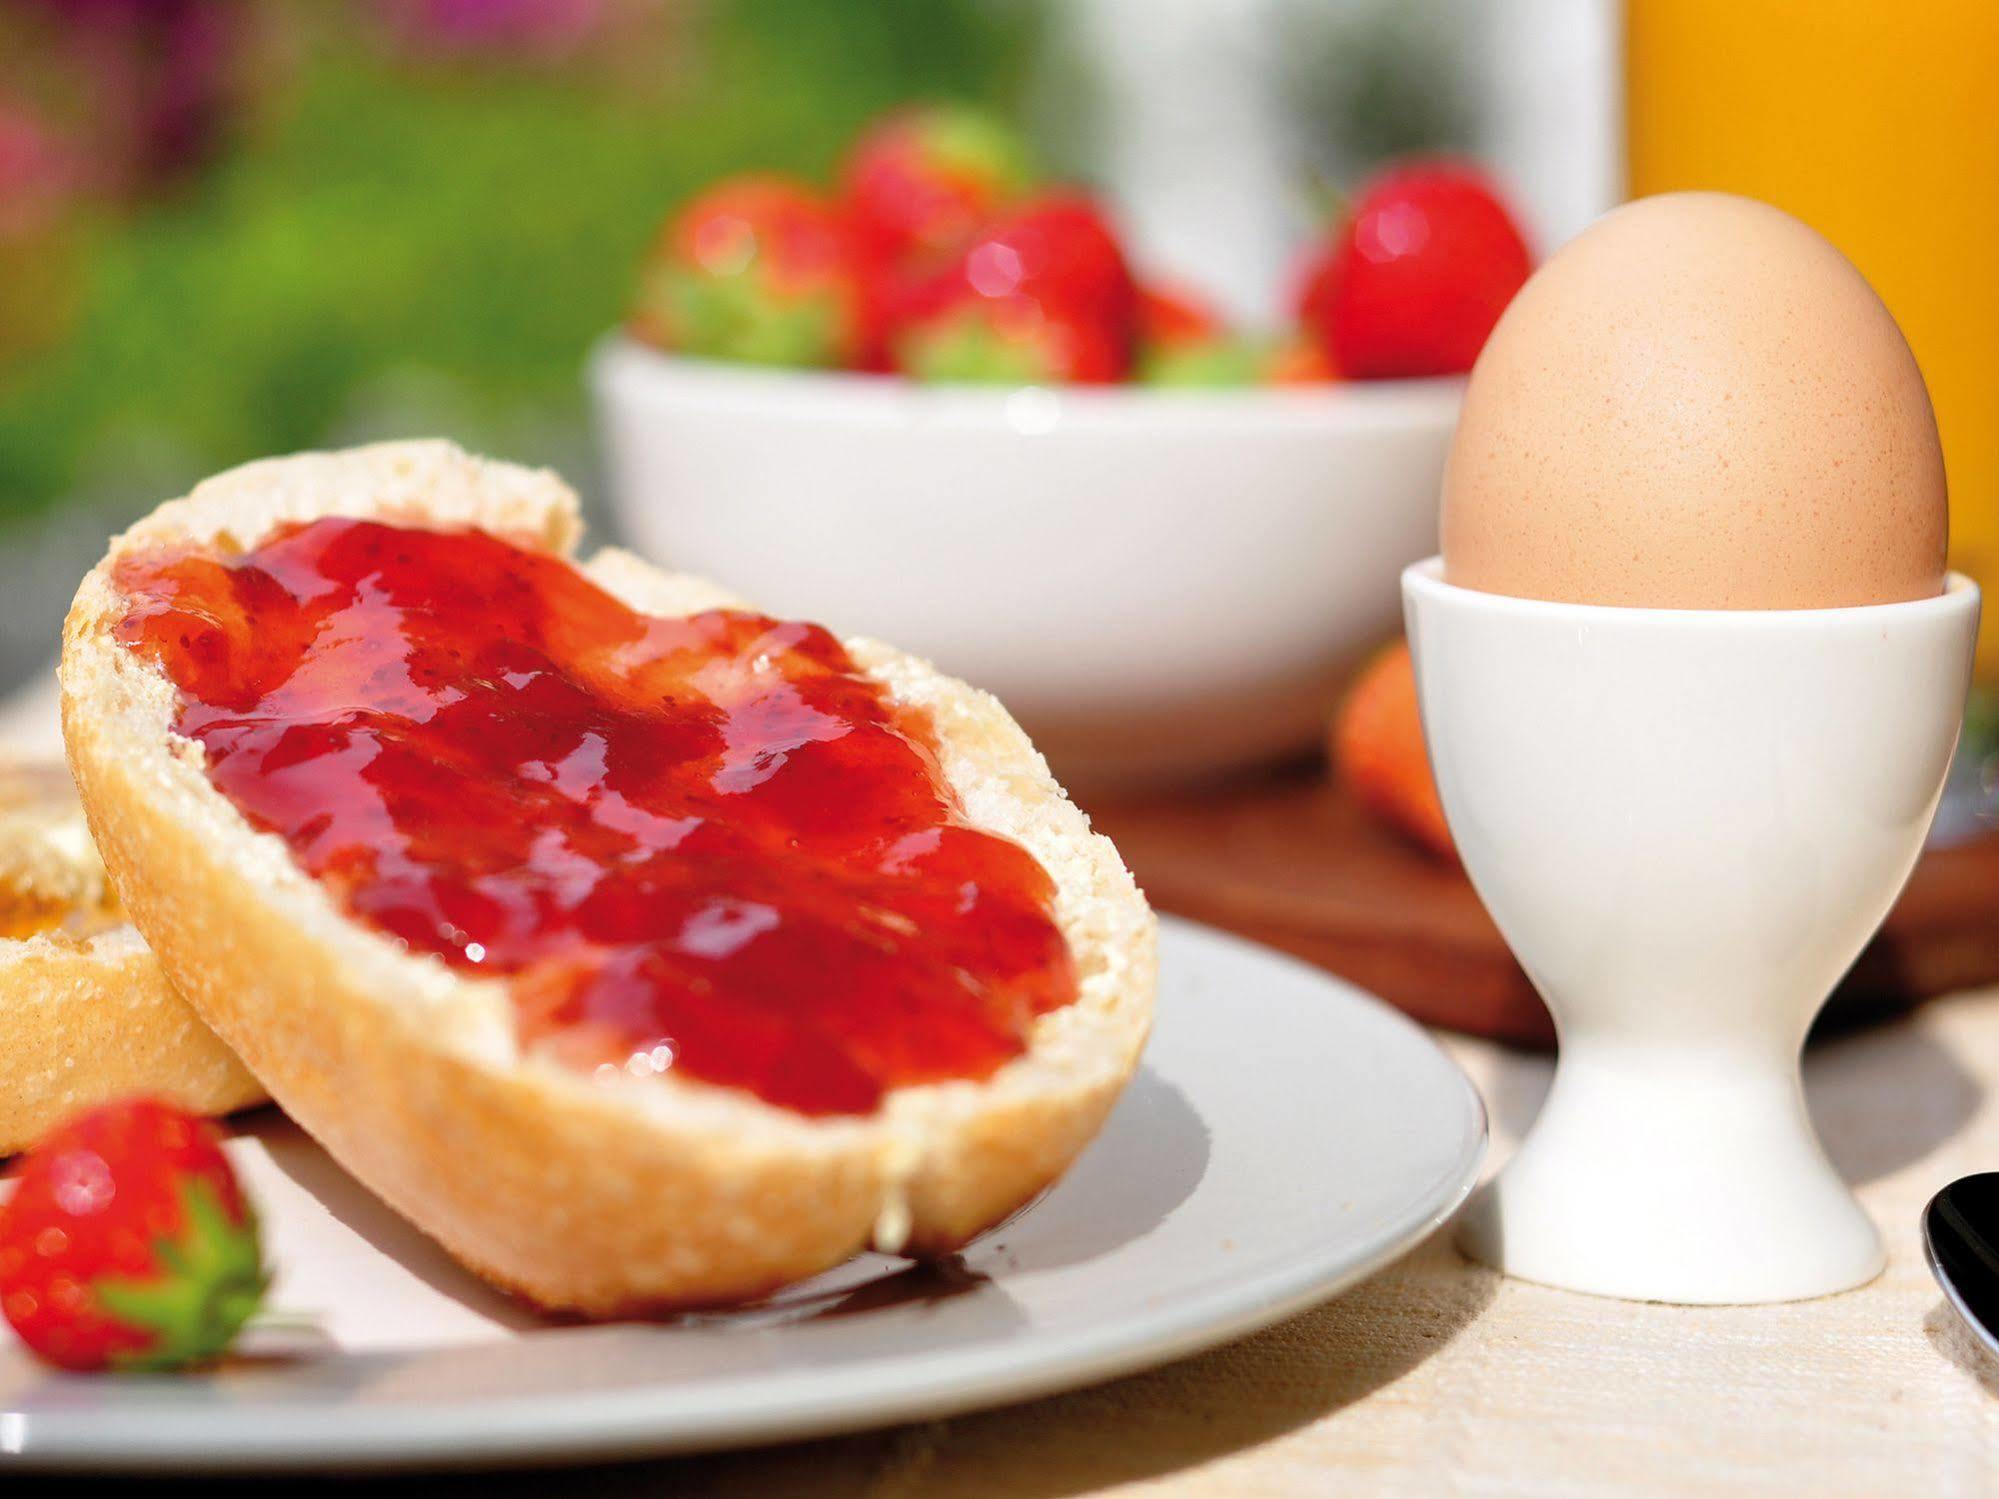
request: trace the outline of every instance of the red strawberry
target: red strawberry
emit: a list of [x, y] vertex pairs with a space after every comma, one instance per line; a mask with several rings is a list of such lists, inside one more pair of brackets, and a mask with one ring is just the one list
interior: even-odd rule
[[12, 1196], [0, 1210], [0, 1311], [31, 1350], [51, 1363], [77, 1370], [167, 1368], [209, 1359], [225, 1349], [260, 1303], [267, 1281], [261, 1261], [257, 1223], [211, 1126], [165, 1103], [143, 1099], [107, 1104], [82, 1114], [51, 1134], [24, 1158]]
[[913, 259], [934, 264], [958, 250], [980, 227], [1025, 190], [1032, 178], [1027, 153], [1012, 131], [978, 111], [952, 104], [902, 108], [866, 129], [851, 149], [841, 171], [844, 199], [864, 253], [873, 264], [899, 268]]
[[890, 340], [896, 367], [920, 379], [1019, 382], [1114, 382], [1131, 371], [1136, 317], [1136, 291], [1117, 239], [1094, 204], [1077, 195], [1058, 195], [1032, 202], [983, 231], [947, 268], [918, 286]]
[[1531, 255], [1519, 226], [1482, 173], [1471, 165], [1447, 160], [1425, 160], [1394, 167], [1373, 179], [1356, 198], [1340, 231], [1310, 266], [1299, 296], [1300, 321], [1315, 332], [1336, 368], [1352, 378], [1392, 378], [1467, 372], [1501, 313], [1531, 271]]
[[644, 270], [631, 325], [637, 336], [664, 347], [703, 357], [806, 367], [842, 366], [853, 360], [859, 338], [859, 275], [852, 235], [841, 216], [808, 186], [777, 175], [746, 175], [725, 180], [688, 202], [663, 228]]

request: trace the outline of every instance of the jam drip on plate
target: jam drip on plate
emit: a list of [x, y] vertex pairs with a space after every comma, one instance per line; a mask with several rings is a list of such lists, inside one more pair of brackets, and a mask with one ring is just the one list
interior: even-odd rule
[[1032, 1019], [1076, 997], [1071, 954], [1051, 914], [1053, 882], [1025, 848], [971, 827], [939, 767], [927, 717], [892, 703], [825, 629], [730, 609], [662, 619], [631, 610], [566, 563], [475, 531], [447, 533], [344, 518], [290, 527], [242, 556], [192, 550], [130, 556], [116, 572], [128, 605], [117, 638], [161, 667], [180, 690], [176, 731], [204, 746], [213, 784], [257, 826], [275, 833], [353, 916], [461, 969], [510, 979], [521, 1043], [580, 1067], [681, 1073], [808, 1114], [867, 1113], [892, 1086], [985, 1076], [1022, 1051]]

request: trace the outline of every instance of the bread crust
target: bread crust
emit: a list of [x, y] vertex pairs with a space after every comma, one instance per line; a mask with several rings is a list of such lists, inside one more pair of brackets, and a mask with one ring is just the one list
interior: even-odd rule
[[0, 1156], [24, 1150], [79, 1110], [120, 1097], [145, 1094], [205, 1116], [227, 1114], [264, 1101], [264, 1089], [168, 984], [159, 964], [133, 928], [122, 923], [81, 938], [59, 931], [0, 941]]
[[230, 1112], [263, 1100], [262, 1088], [169, 985], [150, 951], [116, 908], [65, 770], [58, 764], [0, 763], [0, 1156], [24, 1150], [78, 1110], [122, 1096], [147, 1093], [204, 1115]]
[[[1067, 800], [1026, 738], [995, 701], [884, 645], [849, 640], [855, 658], [901, 700], [926, 706], [938, 727], [941, 763], [976, 824], [1022, 841], [1055, 877], [1057, 915], [1079, 964], [1079, 1000], [1038, 1020], [1026, 1054], [986, 1080], [897, 1089], [866, 1119], [814, 1119], [680, 1077], [599, 1081], [517, 1052], [506, 993], [347, 920], [276, 838], [254, 831], [205, 777], [199, 747], [170, 733], [174, 691], [163, 676], [109, 637], [122, 608], [109, 569], [123, 551], [176, 541], [249, 546], [279, 523], [333, 514], [478, 527], [565, 555], [577, 536], [575, 497], [552, 476], [474, 459], [445, 443], [407, 443], [265, 461], [217, 477], [128, 530], [82, 584], [66, 626], [62, 671], [64, 732], [73, 771], [113, 885], [175, 984], [291, 1114], [355, 1175], [477, 1272], [545, 1307], [601, 1316], [745, 1299], [837, 1264], [868, 1243], [932, 1254], [956, 1248], [1045, 1189], [1096, 1131], [1135, 1066], [1149, 1025], [1155, 976], [1155, 920], [1114, 850]], [[676, 614], [732, 601], [713, 585], [660, 573], [624, 553], [604, 553], [587, 568], [595, 579], [639, 609]]]

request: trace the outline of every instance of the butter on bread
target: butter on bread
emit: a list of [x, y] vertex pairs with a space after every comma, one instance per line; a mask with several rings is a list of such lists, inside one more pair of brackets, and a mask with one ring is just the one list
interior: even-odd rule
[[145, 943], [122, 917], [66, 771], [60, 764], [0, 761], [0, 1156], [25, 1149], [72, 1113], [112, 1098], [141, 1093], [162, 1097], [198, 1113], [222, 1114], [259, 1102], [263, 1089], [170, 987]]
[[[251, 546], [282, 524], [335, 514], [446, 528], [476, 526], [520, 544], [567, 556], [578, 536], [576, 499], [554, 476], [472, 458], [446, 443], [403, 443], [264, 461], [216, 477], [123, 534], [80, 588], [66, 628], [62, 672], [64, 730], [72, 767], [113, 884], [175, 982], [291, 1114], [360, 1180], [485, 1277], [547, 1307], [600, 1315], [745, 1299], [835, 1265], [871, 1242], [914, 1253], [948, 1252], [1011, 1213], [1055, 1180], [1093, 1136], [1139, 1060], [1154, 997], [1156, 922], [1113, 848], [1068, 801], [1031, 744], [996, 701], [883, 644], [848, 639], [851, 656], [896, 698], [929, 710], [944, 771], [974, 824], [1025, 844], [1055, 880], [1055, 917], [1077, 962], [1079, 998], [1035, 1021], [1026, 1052], [987, 1078], [895, 1089], [870, 1116], [803, 1116], [739, 1091], [666, 1076], [597, 1078], [520, 1050], [504, 983], [466, 975], [349, 919], [276, 837], [255, 831], [207, 779], [199, 747], [171, 732], [176, 696], [167, 678], [110, 636], [122, 608], [112, 569], [126, 551], [165, 545]], [[722, 589], [607, 551], [584, 566], [600, 587], [650, 614], [677, 615], [732, 602]]]

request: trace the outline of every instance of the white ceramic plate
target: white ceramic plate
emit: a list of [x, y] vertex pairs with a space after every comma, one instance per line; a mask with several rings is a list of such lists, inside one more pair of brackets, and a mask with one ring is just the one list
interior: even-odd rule
[[312, 1468], [417, 1463], [457, 1466], [653, 1454], [788, 1439], [937, 1416], [1076, 1387], [1164, 1362], [1267, 1325], [1352, 1283], [1419, 1241], [1459, 1204], [1476, 1175], [1487, 1133], [1471, 1083], [1415, 1025], [1368, 996], [1297, 962], [1189, 923], [1165, 922], [1158, 1024], [1143, 1068], [1096, 1143], [1054, 1192], [943, 1268], [868, 1256], [753, 1309], [652, 1324], [551, 1327], [483, 1288], [348, 1178], [304, 1136], [273, 1113], [257, 1120], [232, 1147], [263, 1210], [279, 1306], [316, 1315], [310, 1335], [259, 1333], [230, 1367], [200, 1376], [77, 1377], [44, 1372], [15, 1345], [0, 1346], [0, 1465], [82, 1468]]

